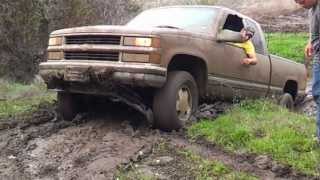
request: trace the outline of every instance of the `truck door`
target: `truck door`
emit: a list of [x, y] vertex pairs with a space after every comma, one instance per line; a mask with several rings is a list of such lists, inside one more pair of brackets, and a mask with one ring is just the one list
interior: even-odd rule
[[[238, 97], [240, 98], [245, 97], [259, 97], [263, 96], [267, 93], [270, 75], [270, 63], [267, 55], [263, 33], [259, 25], [255, 22], [249, 19], [243, 19], [238, 16], [238, 21], [241, 21], [243, 23], [241, 28], [241, 23], [234, 23], [234, 21], [237, 21], [236, 15], [228, 15], [233, 18], [231, 25], [225, 24], [224, 27], [229, 29], [235, 24], [240, 24], [240, 27], [231, 29], [232, 30], [241, 30], [245, 26], [250, 26], [255, 29], [255, 34], [252, 40], [255, 47], [258, 63], [255, 65], [244, 65], [240, 63], [246, 56], [245, 52], [243, 49], [236, 46], [231, 43], [223, 42], [220, 45], [224, 46], [223, 62], [218, 63], [208, 80], [216, 80], [223, 84], [223, 92], [233, 96], [233, 98]], [[230, 23], [227, 17], [226, 23]]]

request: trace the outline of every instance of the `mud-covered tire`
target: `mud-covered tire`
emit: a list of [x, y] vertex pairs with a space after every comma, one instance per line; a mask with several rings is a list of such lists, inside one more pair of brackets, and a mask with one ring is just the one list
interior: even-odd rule
[[288, 93], [283, 94], [280, 98], [279, 103], [279, 105], [286, 108], [290, 110], [293, 110], [294, 108], [294, 100], [292, 95]]
[[197, 110], [199, 98], [198, 90], [197, 85], [193, 77], [188, 72], [182, 71], [174, 71], [168, 73], [167, 81], [165, 85], [155, 93], [153, 103], [154, 123], [155, 127], [162, 129], [160, 130], [168, 131], [175, 130], [179, 129], [185, 125], [187, 121], [189, 121], [192, 114]]
[[57, 96], [58, 102], [58, 112], [64, 120], [71, 121], [77, 114], [79, 110], [76, 100], [75, 94], [63, 92], [58, 92]]

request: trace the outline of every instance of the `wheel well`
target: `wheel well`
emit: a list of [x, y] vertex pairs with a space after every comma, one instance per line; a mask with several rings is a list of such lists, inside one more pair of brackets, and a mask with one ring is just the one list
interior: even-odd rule
[[284, 93], [288, 93], [291, 94], [294, 99], [296, 98], [298, 89], [298, 85], [296, 81], [292, 80], [288, 80], [286, 83], [286, 84], [283, 90]]
[[199, 93], [200, 97], [204, 97], [206, 93], [207, 85], [207, 66], [204, 60], [200, 58], [194, 56], [188, 55], [175, 55], [171, 60], [171, 61], [168, 66], [168, 72], [172, 71], [181, 70], [189, 72], [194, 78], [198, 86]]

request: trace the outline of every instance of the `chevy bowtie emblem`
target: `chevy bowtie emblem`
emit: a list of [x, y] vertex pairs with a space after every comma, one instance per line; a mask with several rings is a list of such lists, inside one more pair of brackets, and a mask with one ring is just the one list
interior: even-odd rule
[[91, 45], [87, 44], [82, 44], [84, 45], [80, 45], [81, 52], [82, 51], [87, 51], [90, 47], [89, 46]]

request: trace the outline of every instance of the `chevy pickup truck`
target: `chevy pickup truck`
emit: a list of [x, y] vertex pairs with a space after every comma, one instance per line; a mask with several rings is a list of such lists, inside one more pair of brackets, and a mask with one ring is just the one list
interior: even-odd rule
[[[288, 107], [292, 107], [295, 100], [304, 94], [306, 86], [306, 71], [304, 65], [279, 57], [269, 54], [263, 32], [259, 24], [250, 18], [227, 8], [212, 6], [174, 6], [170, 7], [162, 7], [144, 11], [124, 26], [96, 26], [78, 27], [53, 31], [50, 36], [48, 50], [48, 60], [40, 64], [40, 73], [49, 88], [58, 91], [59, 112], [65, 119], [72, 120], [79, 111], [80, 107], [88, 103], [92, 97], [101, 96], [124, 102], [133, 107], [141, 113], [158, 128], [169, 131], [183, 127], [197, 109], [199, 101], [218, 98], [227, 100], [248, 98], [269, 97], [278, 98], [281, 104]], [[241, 29], [248, 26], [255, 30], [255, 34], [252, 40], [256, 50], [258, 63], [250, 66], [241, 64], [241, 60], [246, 57], [245, 51], [230, 42], [239, 42], [238, 35]]]

